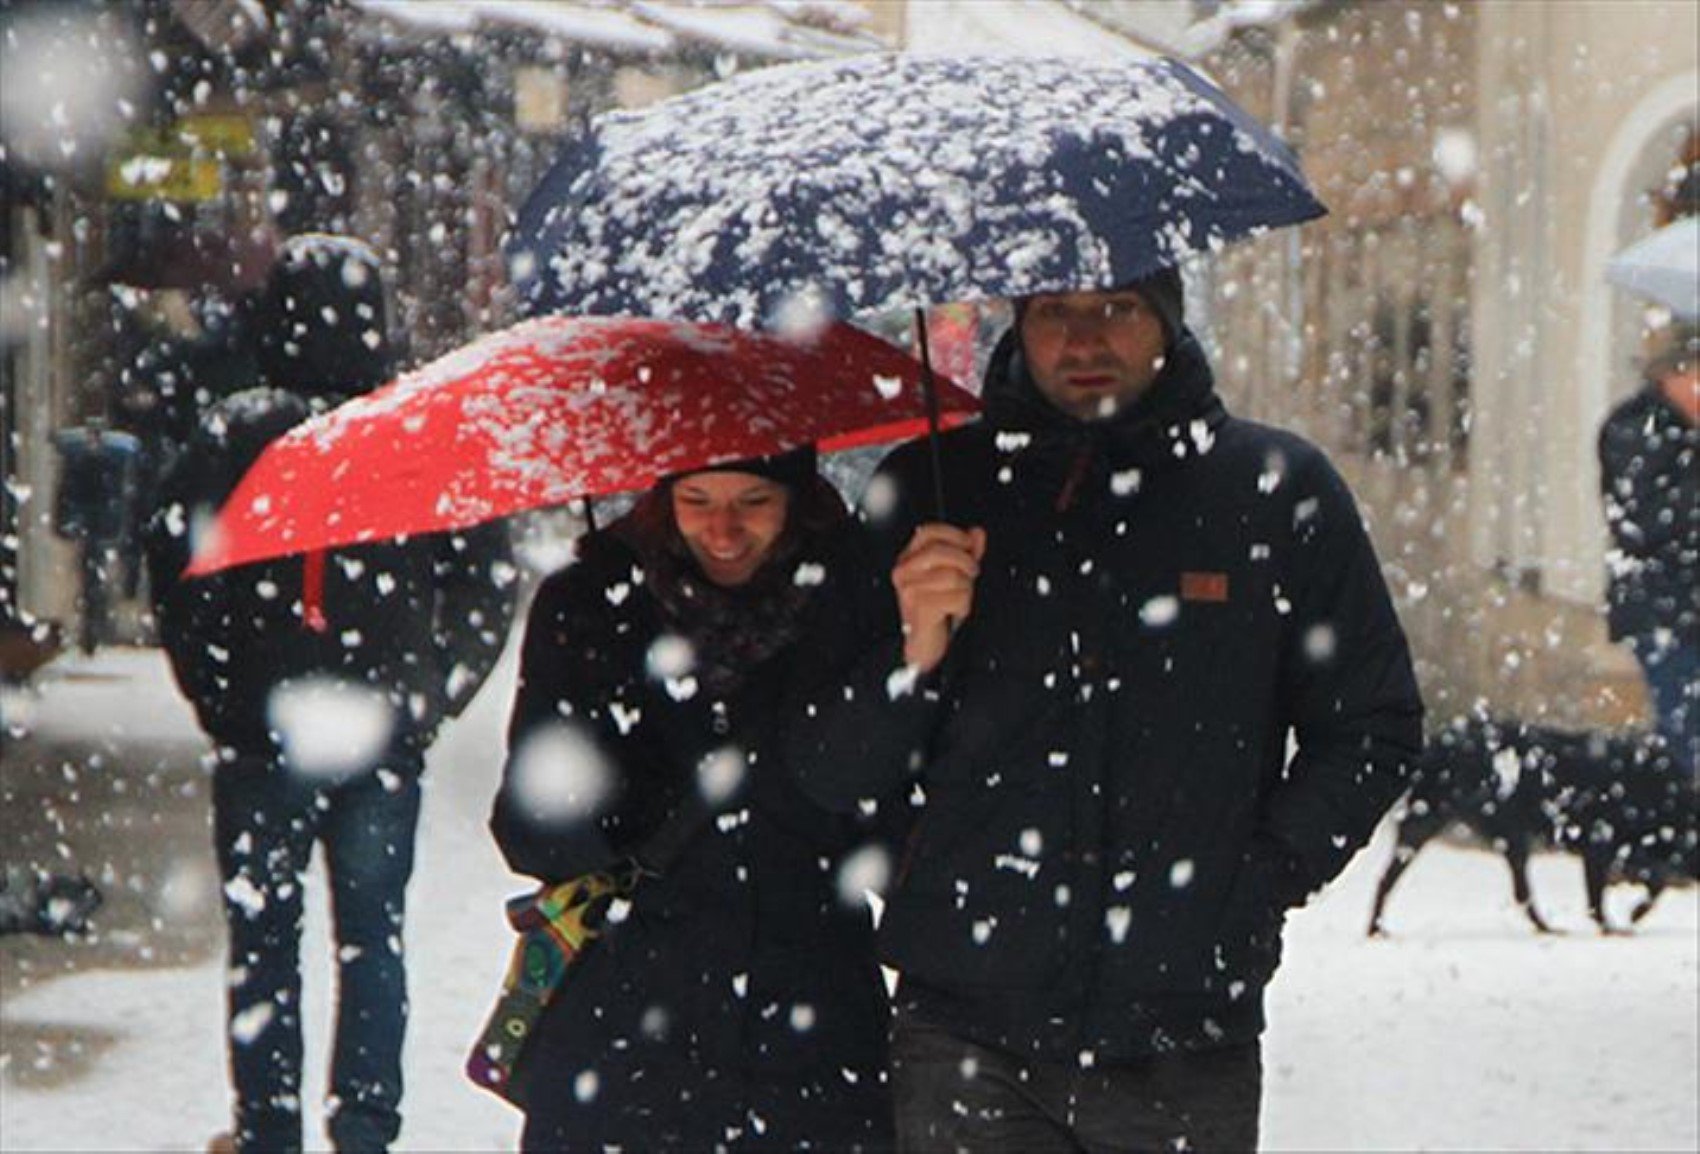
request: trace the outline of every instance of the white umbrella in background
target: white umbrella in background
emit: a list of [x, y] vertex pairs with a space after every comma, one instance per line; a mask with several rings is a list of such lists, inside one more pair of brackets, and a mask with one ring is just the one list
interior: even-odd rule
[[1606, 264], [1606, 278], [1611, 283], [1671, 309], [1678, 319], [1691, 321], [1700, 316], [1700, 218], [1689, 217], [1664, 227], [1620, 252]]

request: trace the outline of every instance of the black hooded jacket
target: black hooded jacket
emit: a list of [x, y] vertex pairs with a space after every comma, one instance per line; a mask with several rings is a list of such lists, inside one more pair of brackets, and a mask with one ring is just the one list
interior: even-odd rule
[[937, 671], [906, 686], [889, 564], [918, 522], [932, 519], [926, 445], [900, 447], [879, 470], [866, 503], [884, 543], [860, 612], [840, 615], [813, 647], [833, 671], [790, 718], [789, 757], [811, 797], [836, 808], [884, 794], [915, 768], [925, 804], [880, 926], [884, 958], [904, 974], [900, 1002], [984, 1044], [1075, 1062], [1084, 1051], [1107, 1062], [1169, 1049], [1250, 1041], [1262, 1028], [1262, 989], [1276, 968], [1283, 914], [1340, 871], [1402, 789], [1421, 740], [1421, 705], [1406, 645], [1366, 533], [1346, 487], [1319, 451], [1294, 435], [1227, 416], [1197, 341], [1183, 330], [1151, 390], [1111, 422], [1081, 423], [1041, 398], [1008, 337], [988, 370], [984, 422], [945, 434], [941, 457], [951, 522], [988, 531], [973, 609]]
[[282, 748], [275, 710], [279, 686], [328, 681], [359, 685], [380, 695], [393, 710], [395, 736], [422, 752], [444, 720], [459, 713], [477, 692], [500, 654], [511, 622], [516, 580], [505, 525], [329, 551], [324, 563], [322, 629], [310, 628], [304, 612], [304, 559], [297, 557], [245, 565], [201, 578], [181, 580], [195, 539], [267, 444], [316, 412], [386, 381], [392, 373], [381, 282], [369, 250], [327, 237], [325, 245], [289, 249], [262, 295], [260, 360], [265, 378], [206, 410], [189, 445], [165, 476], [146, 540], [149, 576], [160, 633], [180, 689], [195, 707], [202, 729], [218, 744], [245, 755], [276, 756]]
[[1606, 518], [1615, 548], [1609, 571], [1608, 622], [1613, 640], [1669, 629], [1689, 645], [1700, 643], [1700, 429], [1690, 423], [1665, 399], [1658, 385], [1649, 384], [1614, 409], [1601, 428], [1598, 445]]
[[[837, 532], [812, 532], [799, 540], [799, 552], [723, 602], [738, 604], [726, 645], [699, 639], [688, 659], [675, 652], [713, 609], [667, 592], [681, 589], [679, 553], [663, 532], [631, 515], [582, 540], [577, 561], [542, 584], [529, 614], [509, 743], [509, 758], [491, 826], [511, 868], [550, 883], [607, 867], [626, 855], [644, 856], [667, 816], [694, 801], [709, 773], [725, 785], [674, 860], [638, 885], [628, 915], [581, 958], [537, 1029], [519, 1074], [528, 1112], [526, 1148], [733, 1149], [850, 1149], [881, 1145], [889, 1135], [890, 1104], [884, 1085], [886, 1014], [869, 917], [852, 881], [858, 860], [889, 860], [883, 829], [860, 818], [824, 813], [801, 794], [782, 761], [772, 730], [804, 655], [793, 642], [747, 657], [736, 680], [720, 681], [714, 668], [746, 633], [788, 635], [839, 603]], [[581, 1073], [592, 1071], [600, 1088], [591, 1099], [574, 1092]], [[582, 790], [583, 804], [559, 809], [563, 789]], [[843, 502], [819, 482], [841, 522]], [[538, 784], [557, 772], [562, 780], [539, 793]]]

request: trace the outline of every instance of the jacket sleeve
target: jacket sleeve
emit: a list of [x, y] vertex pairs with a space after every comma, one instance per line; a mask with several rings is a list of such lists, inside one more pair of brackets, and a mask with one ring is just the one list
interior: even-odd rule
[[[508, 751], [491, 821], [492, 832], [511, 869], [550, 882], [565, 880], [613, 861], [616, 854], [600, 823], [601, 807], [588, 795], [607, 783], [608, 763], [600, 741], [593, 734], [595, 711], [589, 700], [594, 676], [581, 666], [596, 654], [576, 632], [569, 609], [568, 573], [557, 573], [540, 587], [529, 612], [521, 654], [518, 685], [508, 731]], [[564, 742], [553, 754], [546, 744], [552, 734]], [[568, 796], [575, 787], [586, 791], [584, 799]]]
[[194, 460], [185, 457], [162, 482], [160, 503], [144, 528], [144, 551], [152, 602], [159, 635], [178, 688], [195, 709], [203, 730], [210, 732], [224, 688], [214, 658], [215, 652], [228, 652], [223, 624], [226, 612], [220, 595], [226, 584], [219, 578], [184, 581], [181, 573], [190, 560], [190, 527], [196, 514], [188, 495], [193, 489]]
[[655, 703], [644, 694], [645, 631], [630, 610], [640, 600], [635, 595], [614, 606], [598, 563], [582, 561], [545, 582], [536, 595], [527, 623], [503, 777], [491, 821], [492, 831], [511, 868], [552, 883], [605, 867], [638, 851], [683, 801], [691, 780], [665, 746], [663, 728], [648, 715]]
[[504, 647], [512, 625], [518, 573], [514, 565], [506, 522], [493, 522], [444, 537], [432, 566], [437, 599], [432, 638], [438, 653], [444, 654], [444, 698], [447, 717], [457, 717], [473, 700], [494, 667]]
[[1293, 907], [1339, 873], [1371, 835], [1382, 816], [1407, 786], [1410, 770], [1422, 746], [1422, 705], [1407, 644], [1370, 541], [1348, 489], [1319, 453], [1307, 478], [1298, 477], [1302, 495], [1293, 510], [1291, 582], [1292, 620], [1281, 657], [1279, 693], [1297, 748], [1280, 779], [1266, 793], [1252, 853], [1255, 866], [1267, 870], [1271, 897], [1281, 908]]
[[[950, 657], [927, 677], [916, 678], [904, 667], [900, 618], [889, 575], [894, 560], [917, 522], [913, 513], [899, 506], [869, 529], [867, 522], [846, 529], [836, 564], [843, 568], [841, 604], [818, 616], [817, 629], [801, 643], [808, 660], [800, 667], [786, 716], [784, 755], [805, 794], [822, 808], [847, 813], [864, 800], [881, 798], [899, 787], [923, 763], [940, 707], [939, 685], [950, 665]], [[882, 467], [870, 489], [889, 472]]]

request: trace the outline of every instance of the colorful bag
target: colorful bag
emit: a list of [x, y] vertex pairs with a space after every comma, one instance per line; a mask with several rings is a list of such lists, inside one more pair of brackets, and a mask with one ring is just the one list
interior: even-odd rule
[[602, 916], [611, 901], [629, 894], [634, 878], [607, 873], [591, 873], [508, 900], [507, 919], [519, 935], [499, 999], [466, 1063], [465, 1072], [474, 1083], [520, 1106], [514, 1084], [515, 1070], [538, 1021], [578, 957], [601, 933]]

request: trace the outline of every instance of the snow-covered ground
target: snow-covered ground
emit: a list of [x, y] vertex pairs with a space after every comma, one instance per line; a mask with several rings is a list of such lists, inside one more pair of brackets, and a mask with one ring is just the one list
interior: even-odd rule
[[[1385, 941], [1363, 938], [1371, 892], [1388, 850], [1378, 840], [1325, 895], [1291, 921], [1286, 962], [1273, 989], [1266, 1052], [1265, 1147], [1273, 1151], [1572, 1150], [1694, 1151], [1700, 1147], [1700, 900], [1694, 887], [1668, 894], [1634, 937], [1604, 939], [1592, 932], [1584, 906], [1580, 866], [1573, 858], [1545, 857], [1532, 867], [1537, 898], [1568, 935], [1537, 938], [1512, 903], [1505, 866], [1489, 855], [1437, 845], [1426, 851], [1395, 893]], [[0, 1149], [7, 1151], [196, 1150], [227, 1123], [219, 964], [209, 961], [189, 968], [99, 970], [37, 982], [0, 1006]], [[499, 911], [515, 887], [482, 828], [501, 752], [501, 725], [513, 671], [506, 666], [467, 716], [447, 732], [432, 757], [408, 940], [414, 1007], [408, 1045], [405, 1150], [466, 1151], [512, 1148], [517, 1116], [463, 1079], [459, 1067], [500, 980], [510, 939]], [[49, 682], [38, 702], [7, 701], [8, 716], [42, 735], [81, 735], [91, 726], [163, 739], [191, 725], [154, 653], [102, 658], [117, 678]], [[321, 885], [307, 932], [310, 1085], [322, 1086], [329, 968]], [[17, 1040], [56, 1029], [88, 1031], [102, 1046], [77, 1076], [54, 1079]], [[323, 1144], [315, 1115], [308, 1140]]]

